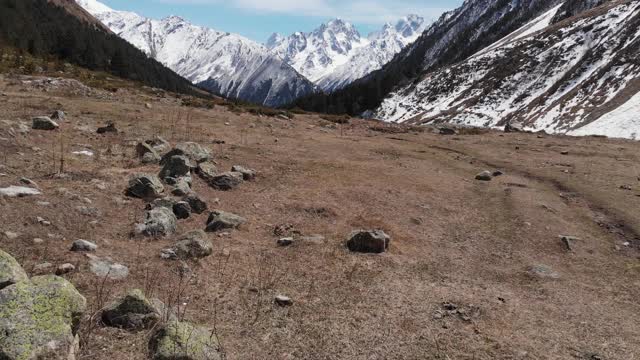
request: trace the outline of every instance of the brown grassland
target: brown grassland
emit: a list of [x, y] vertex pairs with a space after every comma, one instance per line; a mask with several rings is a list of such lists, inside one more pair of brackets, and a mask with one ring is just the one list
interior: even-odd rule
[[[134, 88], [111, 92], [102, 89], [89, 96], [70, 95], [62, 91], [42, 91], [22, 84], [19, 77], [1, 77], [0, 88], [0, 187], [19, 184], [21, 176], [35, 181], [44, 193], [37, 197], [0, 199], [0, 247], [17, 258], [30, 275], [38, 263], [75, 263], [76, 271], [65, 276], [88, 298], [90, 310], [82, 323], [80, 360], [148, 359], [148, 332], [134, 333], [102, 326], [95, 315], [103, 305], [130, 289], [139, 288], [172, 306], [192, 322], [214, 328], [229, 359], [640, 359], [640, 143], [623, 140], [483, 132], [447, 136], [400, 126], [384, 132], [386, 125], [362, 120], [332, 121], [315, 114], [296, 114], [293, 119], [265, 116], [259, 111], [245, 112], [223, 106], [187, 107], [174, 95]], [[215, 254], [200, 261], [187, 263], [192, 272], [183, 275], [180, 263], [160, 259], [159, 251], [173, 243], [174, 237], [151, 239], [132, 234], [144, 211], [144, 201], [123, 196], [128, 176], [136, 172], [159, 172], [158, 165], [142, 165], [135, 155], [136, 142], [160, 135], [173, 143], [190, 140], [208, 147], [222, 170], [240, 163], [259, 171], [257, 179], [229, 192], [215, 191], [195, 175], [193, 189], [213, 208], [234, 212], [250, 220], [245, 226], [226, 235], [211, 234]], [[72, 241], [83, 238], [98, 243], [97, 255], [128, 265], [131, 274], [122, 282], [97, 278], [89, 269], [87, 256], [68, 251]], [[389, 252], [379, 255], [350, 254], [343, 244], [349, 232], [358, 228], [382, 229], [392, 237]], [[57, 109], [65, 110], [67, 117], [58, 130], [17, 133], [9, 129]], [[321, 234], [325, 241], [299, 241], [287, 249], [276, 245], [275, 227], [285, 225], [297, 235]], [[204, 228], [207, 213], [179, 221], [178, 234]], [[559, 274], [558, 279], [538, 278], [526, 272], [533, 265], [547, 265]], [[473, 180], [479, 171], [501, 169], [505, 174], [487, 183]], [[112, 120], [121, 132], [98, 136], [94, 130]], [[272, 301], [277, 294], [290, 296], [295, 304], [282, 309]], [[579, 237], [568, 252], [558, 235]], [[84, 216], [78, 206], [96, 207], [100, 214]], [[92, 158], [70, 152], [86, 149], [96, 152]], [[20, 234], [15, 240], [2, 236], [5, 230]], [[51, 221], [50, 227], [37, 223], [36, 216]], [[62, 159], [64, 176], [57, 176]], [[34, 237], [45, 241], [34, 245]]]

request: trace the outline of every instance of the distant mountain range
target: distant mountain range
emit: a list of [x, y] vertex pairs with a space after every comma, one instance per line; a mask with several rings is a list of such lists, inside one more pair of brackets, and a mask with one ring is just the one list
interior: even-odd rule
[[395, 26], [388, 24], [379, 32], [363, 38], [351, 24], [341, 20], [331, 21], [308, 34], [298, 32], [286, 38], [275, 33], [265, 46], [241, 36], [194, 25], [179, 17], [172, 16], [159, 20], [149, 19], [135, 13], [112, 9], [96, 0], [75, 0], [85, 9], [115, 33], [149, 55], [194, 83], [223, 96], [270, 106], [279, 106], [291, 103], [301, 97], [324, 91], [333, 91], [370, 72], [380, 68], [405, 46], [417, 38], [424, 28], [424, 20], [417, 16], [409, 16], [399, 21]]

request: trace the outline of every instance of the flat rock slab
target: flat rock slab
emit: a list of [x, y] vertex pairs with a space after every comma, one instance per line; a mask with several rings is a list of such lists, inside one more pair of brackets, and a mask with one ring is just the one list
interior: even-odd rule
[[214, 232], [227, 229], [234, 229], [239, 227], [248, 221], [246, 219], [238, 215], [232, 213], [216, 210], [210, 213], [207, 223], [206, 232]]
[[0, 195], [11, 197], [23, 197], [35, 195], [40, 195], [42, 192], [37, 189], [29, 187], [17, 186], [10, 186], [5, 188], [0, 188]]

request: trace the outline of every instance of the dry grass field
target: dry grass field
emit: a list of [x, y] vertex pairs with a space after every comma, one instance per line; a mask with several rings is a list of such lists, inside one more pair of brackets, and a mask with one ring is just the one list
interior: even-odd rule
[[[111, 93], [99, 89], [88, 96], [70, 95], [62, 90], [41, 91], [7, 76], [0, 81], [0, 187], [19, 185], [22, 176], [33, 180], [43, 192], [40, 196], [0, 199], [0, 247], [17, 258], [31, 276], [39, 263], [73, 263], [77, 270], [64, 276], [87, 298], [90, 311], [82, 322], [80, 359], [102, 360], [147, 359], [149, 331], [131, 332], [102, 326], [97, 315], [103, 306], [130, 289], [139, 288], [165, 302], [188, 320], [214, 329], [228, 359], [615, 359], [640, 360], [640, 143], [620, 140], [493, 132], [445, 136], [410, 128], [386, 129], [386, 125], [360, 120], [338, 125], [313, 114], [299, 114], [290, 120], [279, 117], [265, 117], [217, 106], [212, 109], [185, 107], [172, 95], [132, 89]], [[138, 172], [159, 173], [159, 165], [143, 165], [135, 156], [135, 144], [159, 134], [173, 144], [186, 140], [198, 142], [211, 150], [219, 169], [228, 170], [235, 164], [257, 169], [258, 177], [231, 191], [216, 191], [195, 175], [193, 189], [214, 209], [229, 211], [249, 219], [239, 230], [211, 235], [215, 249], [212, 257], [185, 263], [160, 259], [160, 250], [172, 244], [175, 237], [153, 239], [134, 234], [135, 225], [143, 218], [145, 202], [124, 196], [128, 175]], [[73, 240], [93, 240], [99, 247], [95, 255], [112, 259], [129, 267], [130, 275], [120, 282], [98, 277], [90, 271], [88, 256], [68, 251]], [[378, 255], [351, 254], [343, 244], [353, 229], [382, 229], [393, 238], [388, 252]], [[21, 122], [30, 127], [32, 116], [47, 115], [60, 108], [68, 114], [57, 131], [15, 132]], [[177, 235], [206, 226], [207, 212], [179, 222]], [[484, 170], [505, 172], [489, 182], [476, 181], [475, 175]], [[120, 133], [97, 135], [96, 128], [113, 121]], [[287, 308], [274, 304], [274, 295], [289, 295], [295, 304]], [[292, 233], [298, 240], [291, 247], [278, 247], [275, 241]], [[529, 270], [545, 265], [556, 276], [544, 277]], [[569, 251], [560, 235], [578, 237]], [[71, 153], [90, 149], [94, 157]], [[37, 217], [44, 218], [50, 225], [39, 224]]]

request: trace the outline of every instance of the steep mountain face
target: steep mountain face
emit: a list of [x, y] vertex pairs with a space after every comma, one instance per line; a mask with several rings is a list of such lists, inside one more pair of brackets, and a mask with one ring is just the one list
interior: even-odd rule
[[463, 62], [428, 73], [418, 82], [396, 92], [383, 102], [376, 112], [376, 117], [390, 121], [417, 123], [453, 123], [480, 126], [501, 126], [509, 122], [520, 122], [530, 129], [558, 133], [581, 134], [598, 134], [640, 139], [640, 120], [630, 115], [640, 107], [638, 95], [640, 88], [640, 1], [617, 0], [588, 11], [586, 6], [578, 15], [553, 24], [553, 20], [565, 15], [567, 9], [575, 9], [569, 4], [558, 5], [533, 21]]
[[357, 115], [364, 111], [377, 108], [388, 94], [400, 87], [416, 80], [419, 75], [463, 60], [509, 34], [559, 3], [561, 0], [467, 0], [460, 8], [445, 14], [425, 31], [414, 43], [406, 47], [381, 69], [361, 78], [343, 89], [329, 95], [309, 96], [296, 104], [305, 109], [323, 112], [339, 113], [346, 112]]
[[114, 10], [95, 0], [75, 0], [82, 6], [100, 20], [114, 32], [140, 49], [194, 83], [226, 97], [239, 99], [268, 106], [279, 106], [291, 102], [300, 97], [313, 93], [316, 89], [315, 85], [263, 46], [241, 36], [196, 26], [179, 17], [173, 16], [160, 20], [148, 19], [134, 13]]
[[200, 89], [196, 89], [191, 83], [155, 60], [147, 57], [143, 52], [117, 36], [107, 29], [72, 0], [32, 0], [26, 1], [0, 0], [0, 44], [27, 51], [36, 56], [50, 55], [89, 69], [107, 72], [123, 78], [132, 79], [153, 87], [157, 87], [172, 91], [193, 94], [203, 93]]
[[286, 37], [274, 33], [265, 45], [301, 73], [321, 87], [325, 92], [332, 92], [371, 72], [380, 68], [405, 47], [417, 39], [424, 29], [426, 20], [416, 15], [409, 15], [394, 25], [386, 24], [381, 31], [373, 33], [365, 38], [349, 23], [339, 19], [334, 20], [322, 25], [311, 33], [302, 33], [298, 32]]

